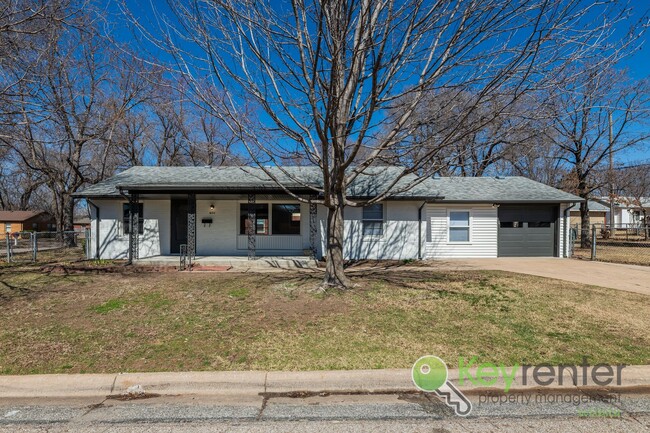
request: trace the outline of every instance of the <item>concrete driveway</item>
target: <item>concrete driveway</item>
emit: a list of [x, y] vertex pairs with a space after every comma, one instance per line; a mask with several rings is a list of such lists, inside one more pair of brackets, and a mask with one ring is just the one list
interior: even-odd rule
[[444, 265], [456, 269], [499, 270], [545, 277], [633, 292], [650, 296], [650, 267], [589, 261], [574, 259], [544, 258], [496, 258], [494, 259], [473, 259], [445, 260]]

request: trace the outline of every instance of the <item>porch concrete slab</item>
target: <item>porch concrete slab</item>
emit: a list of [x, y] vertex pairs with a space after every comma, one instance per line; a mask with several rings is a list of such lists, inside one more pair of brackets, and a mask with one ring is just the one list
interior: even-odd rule
[[511, 258], [459, 259], [439, 261], [431, 261], [432, 268], [467, 270], [471, 269], [482, 270], [498, 270], [545, 277], [637, 293], [650, 296], [650, 266], [643, 266], [571, 259], [555, 258], [542, 258], [516, 257]]
[[[315, 260], [304, 256], [262, 256], [258, 257], [254, 260], [250, 260], [245, 256], [198, 256], [192, 261], [196, 266], [225, 267], [230, 268], [230, 270], [239, 272], [249, 270], [254, 270], [258, 269], [265, 270], [308, 269], [316, 268], [317, 264]], [[169, 266], [178, 267], [180, 260], [178, 256], [153, 256], [155, 257], [142, 258], [137, 260], [135, 264], [149, 266]]]

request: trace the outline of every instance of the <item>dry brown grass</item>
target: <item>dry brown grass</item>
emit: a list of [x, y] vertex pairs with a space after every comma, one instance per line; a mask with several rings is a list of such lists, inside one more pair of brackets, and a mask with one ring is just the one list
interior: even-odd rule
[[209, 273], [123, 273], [102, 275], [41, 273], [27, 267], [13, 266], [0, 268], [0, 372], [5, 374], [87, 372], [265, 369], [288, 370], [382, 368], [408, 368], [420, 355], [437, 354], [454, 366], [460, 356], [510, 364], [525, 362], [579, 362], [584, 355], [594, 362], [622, 362], [642, 365], [650, 362], [650, 302], [642, 295], [529, 276], [483, 271], [450, 272], [394, 270], [361, 270], [350, 272], [358, 287], [348, 292], [313, 293], [320, 276], [317, 272], [258, 274]]
[[[650, 266], [650, 247], [645, 248], [641, 247], [606, 246], [605, 246], [597, 246], [596, 257], [598, 261], [627, 264]], [[587, 260], [591, 260], [591, 249], [574, 248], [574, 257]]]

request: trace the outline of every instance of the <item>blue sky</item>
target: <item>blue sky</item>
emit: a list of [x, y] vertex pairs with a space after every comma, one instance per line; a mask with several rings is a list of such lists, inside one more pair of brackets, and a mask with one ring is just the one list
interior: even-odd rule
[[[621, 62], [620, 67], [628, 70], [631, 77], [635, 79], [641, 79], [650, 77], [650, 27], [642, 37], [639, 49]], [[169, 7], [166, 0], [123, 0], [131, 12], [137, 18], [150, 30], [155, 31], [154, 16], [153, 9], [164, 15], [169, 15]], [[111, 0], [106, 4], [107, 12], [115, 18], [114, 22], [119, 22], [113, 29], [113, 34], [120, 40], [128, 44], [134, 35], [127, 29], [125, 24], [120, 25], [121, 14], [119, 5], [122, 0]], [[629, 2], [632, 12], [627, 24], [641, 21], [650, 15], [650, 2], [646, 0], [633, 0]], [[650, 160], [650, 144], [646, 144], [618, 156], [618, 160], [625, 163], [642, 160]], [[627, 29], [622, 26], [617, 35], [623, 37]], [[650, 128], [649, 124], [644, 128]]]

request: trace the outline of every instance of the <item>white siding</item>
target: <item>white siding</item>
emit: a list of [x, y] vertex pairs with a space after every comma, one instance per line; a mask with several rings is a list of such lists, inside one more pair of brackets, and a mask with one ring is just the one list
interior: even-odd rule
[[[497, 209], [489, 205], [477, 205], [473, 206], [428, 204], [426, 208], [427, 233], [425, 257], [434, 259], [443, 258], [466, 258], [497, 257], [497, 226], [498, 220]], [[451, 210], [466, 210], [470, 212], [470, 241], [466, 243], [449, 243], [448, 238], [449, 218], [447, 213]]]
[[[304, 244], [302, 235], [274, 235], [270, 236], [258, 235], [256, 238], [256, 249], [262, 251], [266, 250], [281, 251], [292, 251], [298, 253], [309, 247], [307, 239], [307, 245]], [[248, 242], [248, 237], [245, 235], [237, 235], [237, 248], [240, 250], [247, 250]]]
[[[170, 224], [169, 225], [170, 205], [169, 200], [149, 200], [143, 201], [144, 227], [144, 233], [139, 236], [139, 254], [141, 258], [169, 254]], [[122, 219], [122, 205], [127, 202], [123, 200], [97, 200], [93, 202], [100, 208], [100, 259], [126, 259], [128, 255], [128, 236], [123, 234]], [[97, 222], [96, 216], [93, 211], [93, 219], [91, 223], [92, 236], [91, 247], [94, 256], [96, 249], [95, 245]]]
[[344, 211], [345, 227], [344, 254], [346, 259], [397, 260], [418, 258], [418, 209], [422, 202], [406, 201], [389, 201], [384, 203], [384, 235], [379, 237], [371, 237], [363, 236], [362, 229], [362, 208], [356, 207], [347, 207]]

